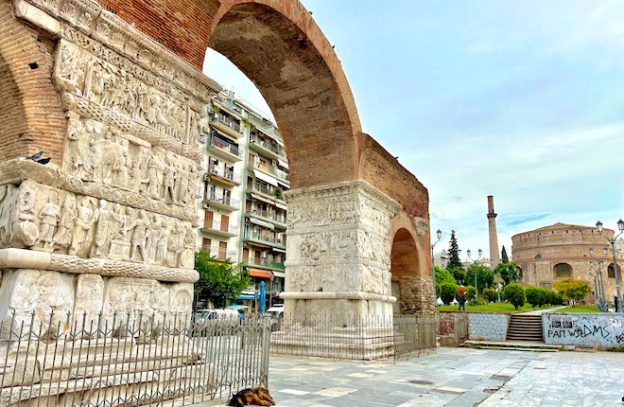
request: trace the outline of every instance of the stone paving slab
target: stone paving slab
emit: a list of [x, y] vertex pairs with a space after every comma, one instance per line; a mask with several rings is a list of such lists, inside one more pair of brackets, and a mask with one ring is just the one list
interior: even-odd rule
[[[439, 353], [394, 363], [364, 363], [329, 360], [294, 359], [282, 357], [271, 357], [269, 387], [279, 407], [397, 407], [472, 406], [493, 407], [572, 406], [576, 407], [595, 406], [622, 406], [621, 398], [624, 393], [624, 354], [602, 352], [590, 353], [568, 352], [547, 353], [455, 348], [438, 348]], [[197, 403], [197, 407], [210, 405]]]

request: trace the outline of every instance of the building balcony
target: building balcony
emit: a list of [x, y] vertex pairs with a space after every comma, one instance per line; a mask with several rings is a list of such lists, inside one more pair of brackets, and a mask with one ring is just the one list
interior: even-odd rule
[[247, 236], [243, 237], [245, 241], [251, 244], [255, 244], [264, 247], [277, 248], [285, 250], [285, 240], [276, 238], [269, 235], [265, 235], [257, 233], [252, 233]]
[[269, 221], [277, 227], [283, 229], [287, 229], [287, 219], [285, 215], [278, 215], [276, 212], [272, 211], [258, 209], [254, 209], [246, 212], [246, 216], [257, 217], [261, 219]]
[[213, 256], [218, 260], [224, 261], [225, 260], [229, 260], [233, 262], [237, 262], [238, 254], [236, 250], [228, 250], [224, 248], [217, 246], [202, 246], [201, 250], [206, 252]]
[[277, 188], [258, 183], [259, 182], [255, 182], [250, 186], [252, 187], [247, 189], [247, 192], [252, 193], [257, 193], [262, 195], [270, 200], [279, 201], [277, 202], [285, 203], [283, 196], [283, 192]]
[[283, 272], [285, 269], [284, 262], [277, 262], [267, 258], [250, 258], [246, 263], [247, 266], [254, 267], [275, 271], [279, 271]]
[[286, 154], [284, 149], [274, 145], [268, 142], [257, 136], [252, 134], [249, 140], [250, 141], [249, 145], [250, 149], [254, 150], [270, 158], [275, 159], [286, 160]]
[[232, 171], [227, 171], [222, 167], [213, 166], [209, 166], [209, 167], [204, 179], [207, 181], [215, 181], [227, 186], [235, 186], [241, 184], [240, 179], [241, 177], [239, 173]]
[[211, 136], [209, 141], [208, 146], [209, 151], [222, 158], [233, 162], [242, 160], [242, 153], [238, 146], [234, 144], [226, 142], [221, 138], [215, 135], [215, 131]]
[[214, 208], [219, 209], [226, 211], [236, 211], [240, 209], [240, 201], [237, 200], [225, 195], [209, 194], [204, 200], [203, 205], [204, 209], [210, 208]]
[[213, 119], [210, 123], [215, 129], [219, 130], [232, 137], [237, 138], [242, 137], [240, 123], [228, 116], [220, 113], [216, 113], [213, 117]]
[[289, 185], [289, 174], [286, 172], [275, 167], [266, 165], [262, 165], [258, 163], [254, 162], [250, 162], [249, 170], [257, 169], [275, 177], [279, 179], [281, 182]]
[[234, 224], [221, 224], [221, 222], [215, 220], [211, 223], [204, 223], [203, 227], [199, 229], [202, 233], [212, 235], [223, 237], [233, 237], [238, 235], [239, 231], [238, 225]]

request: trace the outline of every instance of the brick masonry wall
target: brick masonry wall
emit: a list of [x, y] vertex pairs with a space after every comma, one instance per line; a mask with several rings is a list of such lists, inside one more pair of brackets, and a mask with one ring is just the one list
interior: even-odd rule
[[400, 297], [400, 314], [428, 316], [433, 316], [435, 312], [433, 302], [433, 297], [431, 277], [427, 276], [404, 276], [399, 279]]
[[52, 54], [54, 42], [16, 19], [11, 2], [4, 0], [0, 0], [0, 94], [2, 98], [0, 105], [0, 161], [35, 153], [40, 150], [45, 150], [56, 163], [61, 163], [66, 124], [60, 98], [53, 85], [52, 80], [53, 59]]
[[544, 339], [547, 344], [560, 345], [570, 345], [590, 347], [597, 346], [609, 347], [618, 346], [624, 346], [624, 315], [618, 314], [572, 313], [568, 314], [562, 313], [543, 313], [542, 319], [544, 334]]
[[510, 314], [488, 313], [468, 313], [469, 323], [469, 339], [478, 340], [505, 341], [510, 317]]

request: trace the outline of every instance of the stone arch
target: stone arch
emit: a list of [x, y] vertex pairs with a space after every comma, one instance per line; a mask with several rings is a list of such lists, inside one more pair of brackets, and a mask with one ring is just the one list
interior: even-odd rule
[[66, 123], [60, 98], [52, 83], [51, 74], [53, 63], [53, 42], [42, 36], [35, 30], [18, 21], [13, 10], [13, 2], [2, 1], [0, 5], [0, 94], [4, 97], [0, 109], [0, 161], [28, 155], [44, 149], [52, 158], [54, 163], [60, 164], [62, 154]]
[[249, 77], [262, 94], [271, 108], [284, 139], [289, 160], [292, 188], [318, 185], [333, 181], [353, 180], [358, 178], [357, 147], [361, 127], [352, 93], [334, 50], [308, 12], [299, 2], [286, 2], [278, 0], [227, 0], [222, 2], [213, 20], [208, 46], [224, 55]]
[[397, 301], [394, 306], [394, 312], [404, 314], [421, 314], [427, 312], [432, 305], [433, 288], [431, 279], [422, 275], [425, 269], [430, 271], [428, 267], [423, 268], [421, 264], [423, 258], [422, 254], [417, 245], [417, 240], [410, 228], [400, 227], [390, 235], [391, 240], [391, 262], [390, 266], [392, 290], [392, 295], [396, 297]]
[[573, 271], [571, 265], [567, 263], [558, 263], [553, 267], [553, 271], [555, 279], [570, 278], [573, 276]]
[[620, 282], [621, 280], [622, 275], [621, 272], [621, 268], [618, 263], [615, 268], [613, 263], [610, 263], [607, 268], [607, 272], [608, 278], [614, 279], [615, 277], [615, 271], [617, 268], [618, 274], [619, 278], [620, 276]]

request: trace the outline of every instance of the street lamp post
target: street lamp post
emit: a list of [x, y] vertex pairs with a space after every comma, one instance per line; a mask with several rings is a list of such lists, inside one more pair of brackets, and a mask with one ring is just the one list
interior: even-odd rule
[[[478, 249], [478, 255], [477, 259], [473, 261], [471, 258], [471, 250], [469, 249], [468, 248], [467, 253], [468, 259], [474, 264], [480, 264], [482, 261], [482, 249]], [[476, 298], [478, 298], [478, 289], [477, 276], [477, 272], [475, 269], [474, 276], [474, 285], [476, 292]]]
[[431, 246], [431, 254], [432, 276], [432, 283], [434, 306], [434, 308], [437, 302], [436, 284], [435, 273], [434, 252], [434, 248], [437, 243], [440, 242], [442, 236], [442, 232], [439, 228], [436, 232], [437, 240]]
[[601, 235], [610, 243], [612, 249], [613, 259], [613, 263], [615, 279], [616, 289], [616, 301], [615, 308], [617, 313], [622, 313], [622, 301], [620, 284], [619, 271], [617, 262], [615, 244], [618, 239], [624, 232], [624, 220], [619, 219], [617, 223], [618, 229], [620, 233], [616, 235], [611, 239], [601, 233], [603, 233], [603, 226], [602, 222], [598, 221], [596, 223], [596, 228]]

